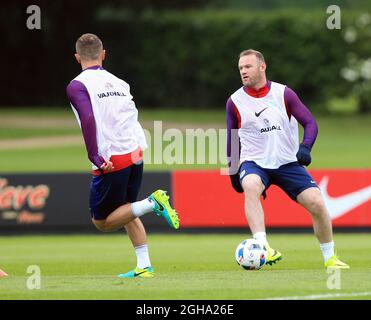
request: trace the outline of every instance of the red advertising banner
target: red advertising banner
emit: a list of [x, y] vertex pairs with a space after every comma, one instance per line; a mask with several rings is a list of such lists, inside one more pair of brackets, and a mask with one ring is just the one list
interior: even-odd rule
[[[246, 227], [247, 223], [244, 212], [244, 194], [238, 194], [232, 189], [228, 176], [223, 176], [217, 171], [179, 171], [173, 172], [172, 181], [175, 207], [179, 213], [182, 227]], [[320, 187], [334, 227], [371, 227], [371, 169], [353, 170], [343, 170], [310, 170], [310, 173]], [[266, 227], [312, 227], [312, 222], [310, 214], [298, 204], [290, 199], [281, 189], [273, 185], [267, 190], [267, 199], [262, 201], [265, 214]]]

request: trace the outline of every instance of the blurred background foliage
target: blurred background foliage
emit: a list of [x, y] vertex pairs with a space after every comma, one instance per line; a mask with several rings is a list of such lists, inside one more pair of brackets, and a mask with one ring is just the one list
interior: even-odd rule
[[[3, 36], [1, 93], [3, 106], [18, 105], [57, 106], [66, 105], [65, 86], [81, 71], [73, 58], [75, 41], [82, 33], [91, 32], [100, 36], [107, 51], [106, 68], [131, 84], [136, 104], [150, 108], [223, 108], [229, 95], [241, 86], [237, 66], [239, 52], [250, 47], [263, 52], [268, 65], [268, 78], [286, 84], [298, 92], [303, 101], [316, 113], [326, 113], [339, 111], [367, 113], [371, 111], [371, 2], [358, 0], [348, 1], [332, 1], [318, 0], [306, 1], [280, 0], [252, 1], [230, 0], [170, 0], [102, 1], [92, 0], [70, 1], [15, 1], [1, 2], [0, 29]], [[41, 7], [42, 29], [30, 31], [26, 27], [26, 7], [35, 3]], [[337, 4], [341, 9], [341, 30], [330, 30], [326, 28], [327, 13], [326, 9], [329, 4]]]

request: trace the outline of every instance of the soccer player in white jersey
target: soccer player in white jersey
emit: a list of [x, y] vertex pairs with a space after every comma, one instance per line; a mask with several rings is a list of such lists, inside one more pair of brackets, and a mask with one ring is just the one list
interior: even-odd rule
[[[326, 208], [320, 191], [316, 183], [304, 167], [311, 163], [311, 150], [317, 136], [317, 124], [307, 107], [303, 104], [293, 90], [282, 84], [267, 80], [266, 75], [266, 62], [261, 52], [250, 49], [240, 53], [238, 66], [243, 86], [230, 96], [227, 102], [227, 155], [230, 167], [230, 177], [233, 188], [240, 193], [244, 192], [245, 198], [245, 212], [253, 237], [263, 242], [266, 246], [268, 253], [267, 264], [271, 265], [282, 259], [282, 254], [278, 251], [271, 248], [267, 241], [261, 196], [266, 197], [266, 191], [272, 183], [279, 186], [292, 200], [296, 201], [306, 209], [312, 216], [314, 232], [320, 244], [324, 260], [325, 267], [344, 268], [350, 268], [335, 255], [331, 220]], [[304, 127], [304, 139], [299, 146], [298, 129], [298, 122]]]
[[151, 277], [155, 274], [149, 257], [146, 232], [139, 217], [150, 212], [154, 212], [159, 216], [163, 216], [171, 227], [178, 229], [179, 225], [178, 215], [170, 205], [169, 198], [164, 190], [157, 190], [144, 200], [137, 201], [137, 197], [141, 184], [143, 168], [142, 151], [147, 147], [144, 132], [138, 120], [138, 111], [133, 100], [128, 84], [107, 71], [101, 65], [106, 56], [101, 40], [95, 34], [84, 34], [77, 40], [75, 58], [82, 68], [82, 72], [67, 86], [67, 95], [82, 131], [88, 155], [93, 167], [93, 175], [90, 190], [90, 208], [92, 221], [98, 230], [108, 232], [125, 228], [135, 250], [137, 258], [137, 265], [135, 269], [118, 276], [122, 278]]

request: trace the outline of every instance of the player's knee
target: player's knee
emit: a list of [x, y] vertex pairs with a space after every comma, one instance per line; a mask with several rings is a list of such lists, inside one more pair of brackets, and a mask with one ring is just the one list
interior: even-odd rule
[[321, 216], [319, 215], [325, 214], [327, 213], [326, 209], [325, 204], [321, 196], [314, 196], [310, 201], [309, 208], [310, 206], [310, 212], [314, 215]]
[[246, 196], [255, 195], [260, 195], [262, 191], [262, 184], [259, 177], [256, 177], [252, 176], [250, 177], [246, 177], [242, 182], [242, 186], [244, 190]]
[[92, 221], [95, 226], [97, 229], [98, 230], [102, 232], [109, 232], [111, 231], [109, 226], [106, 222], [106, 220], [95, 220], [93, 219]]
[[102, 232], [104, 232], [104, 226], [102, 225], [94, 224], [97, 230], [98, 230]]

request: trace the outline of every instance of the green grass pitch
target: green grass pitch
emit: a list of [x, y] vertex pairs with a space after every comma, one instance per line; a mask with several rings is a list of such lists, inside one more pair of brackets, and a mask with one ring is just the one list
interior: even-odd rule
[[[245, 271], [234, 262], [234, 251], [238, 243], [249, 235], [245, 234], [149, 234], [149, 244], [152, 263], [156, 271], [156, 277], [149, 279], [118, 279], [115, 275], [132, 269], [136, 262], [135, 255], [127, 236], [118, 234], [39, 236], [0, 236], [0, 267], [10, 275], [0, 279], [0, 300], [15, 299], [133, 299], [137, 300], [156, 299], [166, 300], [177, 299], [193, 300], [202, 299], [267, 299], [271, 298], [304, 299], [371, 299], [371, 243], [369, 234], [335, 234], [336, 250], [341, 257], [352, 268], [341, 272], [341, 289], [330, 290], [326, 287], [329, 276], [324, 268], [318, 242], [312, 234], [274, 234], [269, 236], [271, 246], [283, 253], [284, 260], [271, 267], [267, 266], [258, 271]], [[33, 146], [13, 148], [21, 141], [47, 137], [59, 137], [82, 136], [69, 107], [63, 109], [43, 108], [21, 109], [8, 108], [0, 111], [2, 126], [0, 130], [0, 141], [11, 141], [10, 147], [0, 147], [0, 161], [1, 173], [42, 172], [89, 172], [90, 168], [84, 145], [52, 145], [46, 148]], [[369, 168], [371, 156], [371, 116], [350, 115], [318, 117], [319, 135], [312, 153], [313, 157], [312, 169], [335, 168]], [[209, 122], [224, 127], [225, 109], [222, 105], [219, 109], [195, 112], [191, 110], [140, 110], [140, 119], [149, 123], [154, 120], [163, 120], [176, 128], [186, 122], [201, 127]], [[203, 169], [218, 169], [220, 165], [161, 165], [147, 165], [145, 170]], [[31, 274], [27, 274], [27, 267], [34, 264], [41, 268], [41, 289], [27, 290], [27, 282]]]
[[[120, 279], [115, 276], [119, 273], [125, 272], [134, 267], [136, 261], [134, 252], [126, 235], [115, 234], [40, 236], [16, 236], [0, 237], [0, 267], [10, 275], [0, 279], [0, 296], [2, 300], [13, 299], [124, 299], [137, 300], [158, 299], [162, 300], [233, 299], [265, 299], [269, 298], [310, 299], [371, 299], [371, 255], [371, 247], [370, 236], [366, 234], [335, 234], [335, 242], [338, 253], [344, 261], [350, 264], [351, 269], [340, 272], [340, 289], [327, 289], [329, 275], [324, 268], [320, 248], [313, 234], [272, 234], [269, 238], [271, 246], [283, 252], [283, 260], [276, 265], [266, 266], [258, 271], [245, 271], [237, 265], [234, 259], [234, 251], [238, 243], [248, 236], [240, 234], [149, 234], [149, 245], [152, 263], [157, 274], [154, 278], [140, 279]], [[27, 269], [29, 265], [38, 265], [41, 271], [41, 288], [32, 290], [26, 286], [29, 275]]]

